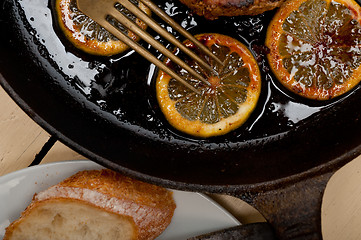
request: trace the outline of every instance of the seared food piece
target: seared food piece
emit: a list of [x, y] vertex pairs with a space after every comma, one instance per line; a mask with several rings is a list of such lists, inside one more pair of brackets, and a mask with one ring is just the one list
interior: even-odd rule
[[216, 34], [200, 34], [195, 37], [209, 48], [223, 63], [223, 66], [205, 56], [192, 43], [186, 40], [185, 44], [206, 60], [213, 68], [216, 72], [210, 72], [202, 68], [193, 60], [185, 57], [185, 62], [192, 67], [206, 78], [210, 84], [208, 85], [190, 75], [181, 67], [173, 66], [171, 62], [167, 63], [190, 84], [200, 92], [198, 93], [194, 92], [168, 75], [161, 71], [158, 76], [156, 86], [157, 98], [162, 111], [171, 125], [177, 129], [188, 134], [199, 137], [208, 137], [226, 134], [242, 125], [248, 118], [254, 109], [258, 101], [261, 87], [261, 81], [260, 72], [256, 61], [248, 49], [243, 44], [232, 38], [224, 35]]
[[256, 15], [273, 9], [280, 6], [285, 0], [179, 0], [186, 5], [191, 9], [197, 14], [203, 16], [208, 19], [212, 20], [217, 18], [221, 16], [227, 16], [250, 15]]

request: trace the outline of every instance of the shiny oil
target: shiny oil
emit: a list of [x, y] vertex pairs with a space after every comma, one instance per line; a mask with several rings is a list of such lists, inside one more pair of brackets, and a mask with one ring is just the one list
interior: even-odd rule
[[[295, 129], [309, 125], [322, 114], [341, 102], [354, 92], [359, 90], [359, 86], [348, 93], [333, 100], [319, 102], [305, 99], [295, 95], [283, 87], [276, 79], [271, 72], [266, 59], [267, 49], [264, 45], [265, 36], [268, 24], [275, 11], [271, 11], [257, 16], [222, 17], [216, 20], [210, 21], [194, 14], [177, 0], [154, 1], [162, 8], [175, 20], [193, 34], [217, 32], [232, 37], [247, 45], [257, 59], [262, 75], [262, 87], [260, 99], [255, 110], [245, 124], [236, 130], [224, 136], [207, 139], [198, 139], [182, 134], [171, 127], [167, 122], [160, 111], [155, 96], [154, 82], [158, 69], [131, 50], [121, 54], [110, 57], [102, 57], [89, 55], [77, 49], [68, 42], [57, 25], [56, 15], [53, 0], [35, 0], [29, 1], [19, 0], [18, 4], [23, 13], [22, 19], [27, 22], [27, 31], [31, 32], [38, 48], [40, 55], [57, 69], [67, 83], [74, 88], [90, 102], [94, 104], [94, 111], [109, 118], [116, 125], [128, 124], [130, 130], [166, 141], [183, 142], [198, 144], [206, 149], [225, 144], [236, 144], [251, 141], [276, 140], [284, 137]], [[183, 37], [155, 17], [170, 32], [182, 41]], [[148, 31], [157, 39], [172, 48], [173, 47], [150, 29]], [[140, 42], [154, 54], [161, 58], [161, 55], [145, 43]]]

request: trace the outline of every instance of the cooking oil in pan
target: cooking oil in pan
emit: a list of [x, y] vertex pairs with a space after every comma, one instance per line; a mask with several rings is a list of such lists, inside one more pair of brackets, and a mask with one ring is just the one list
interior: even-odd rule
[[[33, 37], [38, 46], [39, 54], [63, 76], [65, 81], [70, 84], [95, 105], [99, 114], [110, 113], [109, 121], [113, 121], [115, 126], [120, 122], [134, 126], [138, 133], [149, 132], [161, 139], [186, 141], [206, 143], [235, 143], [266, 138], [277, 138], [284, 135], [303, 125], [311, 124], [313, 120], [341, 101], [348, 96], [329, 101], [317, 102], [300, 98], [284, 89], [276, 80], [269, 69], [266, 57], [267, 50], [264, 45], [264, 41], [268, 23], [274, 13], [273, 11], [251, 17], [246, 16], [222, 18], [212, 21], [194, 15], [177, 0], [155, 1], [161, 7], [179, 23], [193, 34], [212, 32], [228, 35], [246, 44], [253, 53], [259, 64], [262, 75], [262, 85], [261, 96], [254, 112], [245, 124], [238, 129], [226, 135], [206, 140], [195, 139], [178, 132], [167, 123], [159, 109], [155, 97], [154, 80], [157, 73], [157, 69], [137, 54], [131, 51], [110, 57], [103, 57], [88, 55], [73, 47], [63, 36], [57, 26], [52, 8], [52, 2], [47, 0], [34, 0], [30, 1], [17, 1], [24, 14], [23, 18], [28, 30], [33, 32]], [[149, 30], [159, 42], [167, 43], [160, 36]], [[166, 28], [182, 41], [184, 39], [171, 29]], [[160, 55], [144, 43], [154, 54]]]

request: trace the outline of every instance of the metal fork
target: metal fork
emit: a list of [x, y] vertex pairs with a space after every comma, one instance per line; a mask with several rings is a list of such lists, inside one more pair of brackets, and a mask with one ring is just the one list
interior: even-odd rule
[[[145, 23], [163, 37], [182, 51], [188, 55], [204, 68], [215, 73], [215, 71], [209, 64], [188, 48], [145, 13], [137, 6], [128, 0], [77, 0], [77, 5], [79, 10], [92, 19], [145, 58], [154, 64], [173, 78], [177, 80], [198, 94], [200, 92], [156, 57], [149, 52], [143, 47], [113, 25], [107, 20], [109, 16], [115, 19], [129, 30], [139, 36], [164, 55], [187, 71], [187, 72], [208, 85], [211, 85], [206, 79], [165, 47], [152, 36], [115, 8], [115, 4], [120, 4]], [[145, 4], [149, 9], [160, 17], [160, 18], [185, 37], [190, 40], [207, 55], [221, 65], [223, 64], [212, 52], [172, 19], [161, 9], [149, 0], [138, 0]]]

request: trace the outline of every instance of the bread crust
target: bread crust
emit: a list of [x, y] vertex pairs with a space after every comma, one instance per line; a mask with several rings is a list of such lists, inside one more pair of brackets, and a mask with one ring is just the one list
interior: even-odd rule
[[166, 189], [161, 187], [135, 180], [108, 169], [98, 170], [82, 171], [49, 188], [46, 190], [34, 195], [32, 203], [28, 207], [23, 213], [20, 219], [11, 224], [7, 229], [8, 232], [15, 227], [17, 221], [21, 221], [21, 218], [26, 217], [29, 211], [38, 203], [55, 199], [72, 199], [96, 206], [108, 212], [114, 213], [125, 216], [131, 217], [134, 221], [139, 233], [137, 239], [142, 240], [154, 239], [163, 232], [170, 223], [173, 216], [176, 205], [173, 199], [172, 193]]

